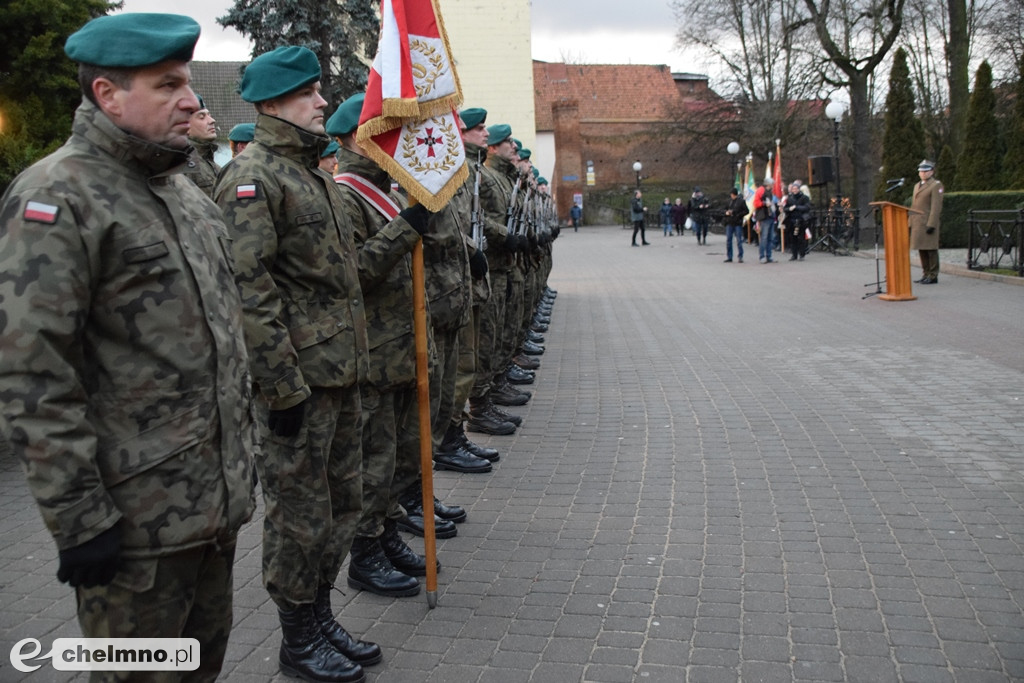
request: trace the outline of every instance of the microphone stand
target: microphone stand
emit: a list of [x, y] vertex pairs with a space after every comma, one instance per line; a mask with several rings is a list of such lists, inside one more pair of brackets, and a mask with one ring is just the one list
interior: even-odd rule
[[[883, 293], [882, 285], [885, 280], [881, 279], [879, 249], [879, 220], [874, 220], [874, 257], [876, 269], [876, 281], [863, 285], [866, 287], [876, 284], [876, 291], [865, 294], [861, 300]], [[886, 180], [888, 186], [885, 191], [887, 195], [902, 187], [904, 183], [904, 178]]]

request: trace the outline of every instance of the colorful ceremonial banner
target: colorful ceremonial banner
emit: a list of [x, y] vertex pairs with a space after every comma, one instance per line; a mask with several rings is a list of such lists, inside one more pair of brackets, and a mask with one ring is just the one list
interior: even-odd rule
[[781, 169], [781, 161], [780, 140], [777, 139], [774, 165], [774, 169], [772, 174], [773, 180], [773, 193], [777, 199], [781, 199], [784, 193]]
[[438, 5], [436, 0], [383, 0], [380, 39], [369, 77], [367, 90], [356, 137], [365, 152], [395, 179], [415, 199], [434, 212], [441, 210], [469, 175], [456, 107], [462, 102], [461, 90]]

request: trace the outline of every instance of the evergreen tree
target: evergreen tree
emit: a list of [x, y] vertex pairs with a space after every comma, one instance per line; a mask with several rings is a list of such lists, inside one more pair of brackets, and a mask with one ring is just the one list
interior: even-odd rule
[[299, 45], [309, 48], [318, 55], [322, 71], [321, 84], [323, 97], [328, 101], [328, 114], [345, 98], [365, 89], [369, 68], [376, 48], [379, 24], [374, 0], [277, 0], [271, 3], [264, 0], [236, 0], [227, 15], [216, 20], [223, 26], [233, 27], [253, 41], [253, 57], [286, 45]]
[[998, 122], [995, 113], [996, 103], [992, 85], [992, 71], [988, 62], [984, 60], [977, 70], [974, 90], [971, 95], [962, 150], [957, 160], [957, 171], [956, 186], [959, 191], [987, 191], [1002, 189], [1001, 163], [1004, 152]]
[[1007, 134], [1007, 150], [1003, 161], [1004, 187], [1007, 189], [1024, 190], [1024, 55], [1019, 61], [1015, 97], [1014, 114], [1009, 123]]
[[954, 154], [951, 145], [944, 145], [937, 161], [936, 176], [942, 181], [945, 191], [949, 192], [956, 189], [956, 181], [957, 171]]
[[[925, 140], [923, 125], [916, 115], [912, 83], [910, 77], [906, 53], [902, 47], [895, 52], [889, 83], [889, 89], [886, 101], [885, 126], [883, 139], [882, 158], [883, 172], [876, 187], [876, 199], [905, 204], [912, 196], [913, 185], [917, 177], [917, 165], [924, 154]], [[887, 179], [905, 178], [904, 186], [886, 195]]]
[[63, 143], [70, 134], [74, 111], [81, 100], [81, 94], [77, 81], [77, 65], [64, 54], [63, 47], [66, 39], [88, 21], [121, 5], [103, 0], [63, 0], [58, 11], [53, 0], [14, 0], [0, 4], [0, 34], [5, 38], [0, 43], [0, 192], [26, 167]]

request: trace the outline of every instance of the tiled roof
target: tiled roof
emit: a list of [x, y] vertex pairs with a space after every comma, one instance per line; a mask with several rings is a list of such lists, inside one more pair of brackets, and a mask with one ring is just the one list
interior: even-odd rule
[[[576, 101], [581, 122], [596, 121], [667, 122], [676, 120], [681, 110], [695, 103], [682, 96], [669, 67], [665, 65], [582, 65], [534, 61], [535, 109], [537, 131], [553, 130], [552, 105], [568, 101]], [[692, 80], [696, 75], [686, 74]]]
[[255, 122], [256, 114], [253, 105], [242, 100], [238, 93], [238, 86], [241, 76], [241, 69], [249, 62], [227, 62], [191, 61], [192, 87], [195, 92], [203, 97], [205, 103], [217, 123], [219, 139], [226, 140], [229, 132], [237, 123]]

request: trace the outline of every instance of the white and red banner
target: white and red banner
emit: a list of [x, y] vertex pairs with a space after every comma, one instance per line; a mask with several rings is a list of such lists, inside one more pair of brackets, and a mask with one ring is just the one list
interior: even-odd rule
[[459, 121], [454, 109], [461, 104], [461, 91], [439, 9], [436, 0], [383, 0], [380, 38], [377, 52], [370, 72], [357, 138], [364, 151], [401, 184], [408, 193], [431, 211], [439, 211], [455, 193], [468, 174]]

